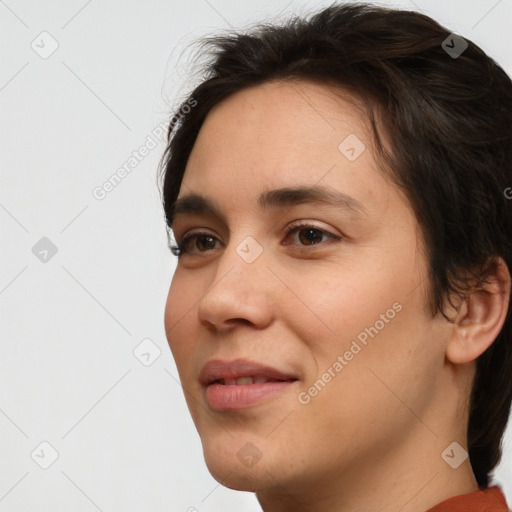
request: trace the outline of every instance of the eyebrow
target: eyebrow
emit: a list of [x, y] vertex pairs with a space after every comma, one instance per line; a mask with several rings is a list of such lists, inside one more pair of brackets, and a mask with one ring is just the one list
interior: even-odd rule
[[[297, 187], [289, 187], [270, 190], [261, 193], [258, 199], [258, 204], [261, 209], [267, 210], [275, 208], [291, 207], [302, 204], [307, 204], [333, 206], [343, 211], [349, 211], [360, 216], [367, 213], [366, 209], [359, 201], [348, 195], [332, 189], [319, 186], [301, 186]], [[224, 216], [215, 201], [208, 196], [192, 193], [179, 198], [169, 209], [167, 216], [169, 227], [177, 217], [192, 214], [212, 215], [224, 220]]]

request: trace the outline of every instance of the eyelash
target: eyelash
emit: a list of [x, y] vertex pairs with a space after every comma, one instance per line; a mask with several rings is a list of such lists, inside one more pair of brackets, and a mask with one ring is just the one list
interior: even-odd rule
[[[181, 242], [174, 245], [170, 245], [170, 249], [173, 255], [180, 259], [185, 254], [189, 254], [191, 253], [184, 248], [190, 240], [198, 237], [207, 236], [216, 239], [213, 235], [204, 232], [200, 232], [184, 236]], [[290, 235], [303, 229], [311, 229], [318, 231], [332, 239], [337, 240], [343, 239], [342, 237], [331, 233], [314, 225], [303, 222], [298, 222], [290, 226], [286, 234], [287, 239]], [[313, 246], [321, 245], [322, 242], [318, 243], [312, 243]], [[302, 246], [306, 248], [311, 246]]]

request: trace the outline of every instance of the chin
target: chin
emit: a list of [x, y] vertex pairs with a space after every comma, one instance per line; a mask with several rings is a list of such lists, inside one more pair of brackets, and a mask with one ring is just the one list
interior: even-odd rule
[[[272, 470], [272, 460], [265, 460], [265, 455], [257, 451], [256, 447], [250, 443], [239, 449], [235, 441], [226, 445], [203, 444], [203, 452], [206, 465], [213, 478], [226, 487], [235, 490], [251, 492], [255, 492], [265, 488], [273, 486], [276, 482], [271, 475], [276, 472]], [[279, 473], [275, 476], [280, 476]]]
[[239, 464], [220, 460], [213, 456], [204, 458], [209, 471], [214, 479], [224, 486], [234, 490], [250, 492], [255, 492], [267, 486], [269, 482], [264, 481], [269, 479], [264, 470], [252, 468], [245, 468]]

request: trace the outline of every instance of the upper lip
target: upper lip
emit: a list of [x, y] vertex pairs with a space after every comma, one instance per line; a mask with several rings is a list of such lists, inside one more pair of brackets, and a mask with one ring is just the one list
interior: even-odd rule
[[207, 386], [218, 380], [225, 379], [235, 379], [243, 377], [264, 377], [269, 379], [284, 380], [297, 380], [297, 377], [289, 373], [286, 373], [275, 368], [245, 359], [238, 359], [227, 361], [217, 359], [208, 361], [202, 368], [200, 375], [200, 381], [203, 385]]

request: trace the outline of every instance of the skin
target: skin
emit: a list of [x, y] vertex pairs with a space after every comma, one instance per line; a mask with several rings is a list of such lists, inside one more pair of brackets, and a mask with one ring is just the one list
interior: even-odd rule
[[[181, 257], [171, 283], [165, 314], [165, 327], [190, 411], [201, 438], [206, 463], [214, 478], [232, 489], [255, 491], [264, 511], [340, 511], [421, 512], [452, 496], [478, 490], [468, 459], [454, 470], [440, 456], [454, 440], [466, 449], [467, 403], [477, 357], [493, 342], [504, 322], [511, 280], [505, 265], [499, 264], [487, 287], [460, 305], [454, 324], [428, 313], [426, 305], [428, 289], [427, 268], [418, 223], [407, 200], [378, 169], [368, 123], [360, 110], [326, 85], [299, 81], [266, 83], [234, 94], [215, 107], [205, 120], [188, 162], [179, 197], [194, 192], [208, 195], [217, 202], [224, 218], [196, 214], [177, 217], [173, 229], [177, 242], [189, 231], [204, 231], [218, 240], [212, 248], [202, 238], [188, 244], [190, 252]], [[277, 397], [247, 409], [221, 412], [210, 409], [198, 377], [203, 364], [213, 358], [232, 359], [240, 356], [298, 374], [300, 380]], [[364, 205], [365, 215], [309, 204], [262, 211], [256, 202], [260, 192], [278, 187], [320, 184], [345, 193]], [[308, 390], [366, 328], [372, 326], [397, 302], [403, 307], [353, 359], [307, 404], [300, 404], [297, 393]], [[308, 244], [303, 231], [286, 236], [287, 228], [295, 220], [304, 220], [327, 233], [343, 237], [337, 241], [325, 234], [316, 245]], [[337, 147], [350, 134], [355, 134], [367, 147], [358, 158], [350, 162]], [[246, 263], [235, 250], [248, 235], [254, 238], [264, 250], [254, 262]], [[257, 447], [262, 457], [251, 467], [244, 466], [236, 454], [248, 442]]]

